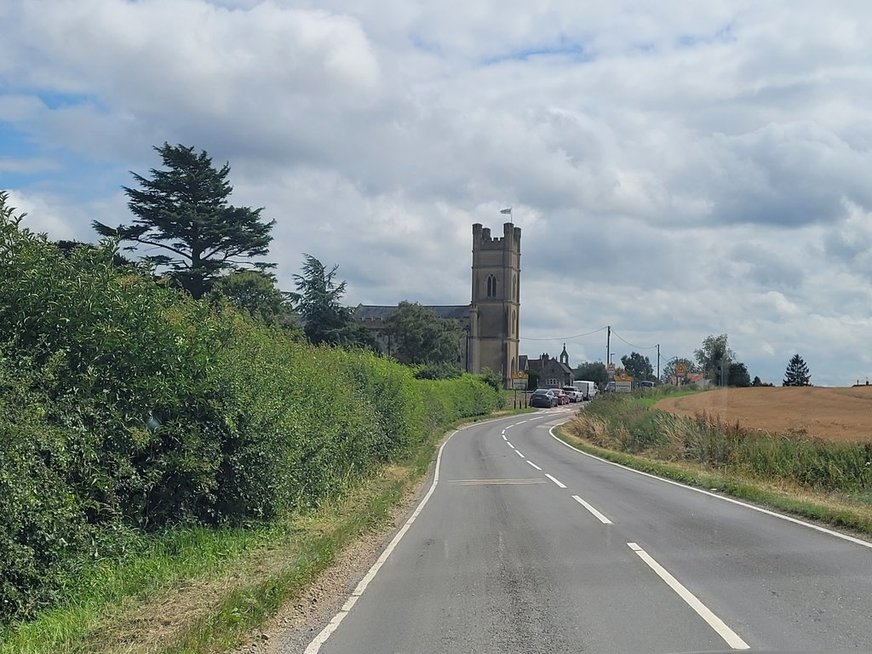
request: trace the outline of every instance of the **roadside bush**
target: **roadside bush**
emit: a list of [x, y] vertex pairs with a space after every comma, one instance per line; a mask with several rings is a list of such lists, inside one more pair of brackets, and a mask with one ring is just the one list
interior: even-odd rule
[[704, 413], [692, 418], [680, 417], [647, 407], [634, 397], [613, 395], [596, 401], [569, 424], [571, 432], [600, 446], [632, 453], [644, 453], [661, 459], [693, 461], [713, 468], [740, 473], [764, 480], [784, 480], [810, 489], [851, 493], [863, 493], [872, 489], [872, 443], [835, 442], [798, 435], [774, 435], [746, 430], [738, 424], [729, 424]]
[[282, 329], [253, 322], [226, 305], [196, 301], [155, 281], [148, 271], [132, 266], [118, 267], [113, 244], [75, 249], [67, 256], [45, 238], [22, 229], [9, 210], [0, 207], [0, 429], [0, 622], [27, 615], [52, 602], [59, 587], [80, 568], [146, 533], [185, 524], [211, 525], [266, 520], [315, 505], [346, 490], [380, 463], [393, 460], [458, 419], [487, 413], [501, 405], [501, 395], [472, 375], [436, 380], [416, 379], [411, 369], [368, 352], [309, 346], [295, 341]]

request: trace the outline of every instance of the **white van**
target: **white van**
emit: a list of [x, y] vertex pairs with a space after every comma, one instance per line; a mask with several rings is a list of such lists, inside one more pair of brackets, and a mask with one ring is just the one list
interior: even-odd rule
[[577, 380], [572, 383], [574, 387], [581, 392], [584, 400], [591, 400], [596, 396], [597, 390], [596, 382], [591, 381], [581, 380]]

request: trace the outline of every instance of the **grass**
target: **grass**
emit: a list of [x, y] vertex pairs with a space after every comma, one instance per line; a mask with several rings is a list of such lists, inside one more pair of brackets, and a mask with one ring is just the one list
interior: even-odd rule
[[698, 462], [682, 460], [663, 460], [651, 455], [650, 451], [642, 453], [631, 453], [597, 445], [577, 433], [570, 422], [555, 431], [559, 438], [576, 449], [628, 467], [693, 486], [723, 493], [761, 505], [832, 526], [846, 528], [864, 536], [872, 536], [872, 493], [868, 490], [857, 492], [827, 491], [805, 487], [788, 479], [760, 479], [735, 468], [712, 468]]
[[[129, 652], [162, 654], [213, 651], [223, 651], [239, 644], [251, 630], [265, 623], [333, 561], [339, 552], [361, 534], [387, 525], [393, 508], [427, 471], [439, 439], [435, 437], [421, 444], [398, 464], [384, 466], [378, 474], [365, 481], [345, 497], [310, 513], [294, 515], [276, 523], [231, 529], [186, 528], [147, 538], [124, 557], [88, 568], [63, 605], [40, 614], [36, 619], [7, 628], [0, 636], [0, 654], [39, 653]], [[507, 409], [497, 415], [524, 413], [529, 409]], [[494, 417], [481, 415], [476, 421]]]

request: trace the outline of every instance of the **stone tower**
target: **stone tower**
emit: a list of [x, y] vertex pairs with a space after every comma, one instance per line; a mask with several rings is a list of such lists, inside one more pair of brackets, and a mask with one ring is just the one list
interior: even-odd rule
[[492, 237], [489, 229], [477, 223], [473, 225], [472, 300], [470, 310], [470, 341], [471, 371], [478, 373], [488, 367], [502, 376], [505, 384], [509, 385], [513, 372], [518, 370], [519, 344], [520, 255], [521, 229], [510, 223], [503, 224], [503, 237]]

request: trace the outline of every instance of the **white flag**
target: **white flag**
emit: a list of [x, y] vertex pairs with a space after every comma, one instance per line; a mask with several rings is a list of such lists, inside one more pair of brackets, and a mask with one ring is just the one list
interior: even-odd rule
[[503, 209], [499, 212], [502, 214], [512, 214], [512, 208], [510, 207], [508, 208]]

